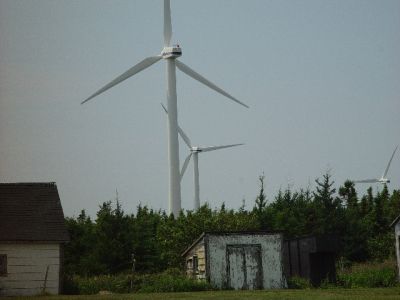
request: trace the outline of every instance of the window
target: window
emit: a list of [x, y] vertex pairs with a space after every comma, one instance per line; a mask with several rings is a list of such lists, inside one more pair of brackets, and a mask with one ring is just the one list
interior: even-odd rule
[[0, 254], [0, 276], [7, 276], [7, 255], [5, 254]]
[[187, 269], [191, 269], [192, 267], [192, 259], [188, 259], [187, 262]]
[[197, 271], [198, 269], [198, 258], [197, 256], [193, 256], [193, 271]]

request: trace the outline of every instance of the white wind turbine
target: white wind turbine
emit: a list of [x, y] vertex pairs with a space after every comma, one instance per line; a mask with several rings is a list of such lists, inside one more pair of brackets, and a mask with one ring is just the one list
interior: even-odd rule
[[[196, 210], [200, 208], [200, 190], [199, 177], [198, 156], [199, 152], [207, 152], [232, 147], [243, 145], [243, 143], [218, 146], [211, 146], [207, 147], [193, 146], [191, 141], [179, 125], [178, 126], [178, 132], [181, 137], [190, 150], [190, 154], [186, 158], [183, 165], [181, 170], [180, 177], [182, 179], [190, 161], [191, 157], [193, 157], [194, 187], [194, 209]], [[163, 104], [161, 104], [163, 108], [168, 116], [168, 111]]]
[[390, 179], [386, 178], [389, 168], [398, 146], [396, 146], [389, 161], [387, 166], [381, 178], [377, 179], [373, 179], [359, 180], [353, 182], [355, 183], [380, 183], [385, 184], [390, 183]]
[[235, 98], [205, 78], [183, 63], [176, 59], [182, 55], [182, 49], [177, 45], [171, 46], [172, 28], [170, 6], [170, 0], [164, 0], [164, 47], [160, 55], [148, 57], [137, 64], [97, 91], [81, 103], [81, 105], [102, 93], [132, 76], [149, 67], [163, 58], [166, 62], [167, 86], [167, 104], [169, 112], [168, 117], [168, 144], [169, 166], [169, 212], [177, 216], [181, 208], [181, 198], [180, 181], [179, 160], [178, 123], [177, 99], [176, 86], [176, 67], [184, 73], [199, 81], [210, 88], [227, 97], [233, 101], [246, 107], [249, 107]]

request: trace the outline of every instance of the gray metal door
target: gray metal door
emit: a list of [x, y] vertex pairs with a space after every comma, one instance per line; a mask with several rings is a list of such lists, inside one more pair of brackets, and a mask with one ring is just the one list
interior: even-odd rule
[[261, 244], [251, 244], [249, 245], [227, 245], [226, 255], [227, 263], [227, 280], [228, 288], [239, 289], [262, 289], [262, 271], [261, 248]]

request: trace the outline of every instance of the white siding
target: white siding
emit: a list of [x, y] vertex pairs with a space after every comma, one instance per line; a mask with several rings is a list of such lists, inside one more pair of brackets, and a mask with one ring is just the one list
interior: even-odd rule
[[261, 256], [263, 277], [262, 286], [265, 289], [278, 288], [282, 288], [286, 287], [286, 282], [283, 275], [282, 256], [282, 235], [278, 234], [250, 234], [242, 235], [239, 234], [235, 235], [208, 235], [208, 254], [210, 273], [210, 284], [219, 288], [224, 288], [228, 286], [227, 269], [227, 245], [255, 245], [257, 244], [261, 246]]
[[59, 288], [60, 253], [60, 244], [37, 244], [29, 243], [13, 244], [0, 244], [0, 254], [7, 254], [7, 276], [0, 276], [0, 296], [11, 296], [34, 295], [40, 294], [43, 289], [46, 274], [47, 266], [49, 266], [46, 288], [46, 292], [52, 294], [58, 294]]
[[398, 279], [400, 282], [400, 221], [398, 221], [395, 226], [395, 241], [396, 253], [398, 268]]

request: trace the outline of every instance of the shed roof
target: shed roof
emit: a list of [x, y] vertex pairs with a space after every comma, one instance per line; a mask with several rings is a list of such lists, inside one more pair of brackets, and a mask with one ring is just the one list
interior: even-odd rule
[[282, 234], [282, 231], [206, 231], [201, 234], [189, 247], [187, 247], [181, 255], [182, 257], [184, 256], [195, 246], [207, 235], [215, 236], [232, 235], [267, 235], [278, 234]]
[[398, 215], [393, 221], [390, 225], [390, 227], [392, 227], [396, 225], [400, 219], [400, 215]]
[[63, 212], [56, 184], [53, 182], [48, 183], [0, 183], [0, 241], [42, 241], [65, 242], [69, 240], [67, 229], [64, 220]]

